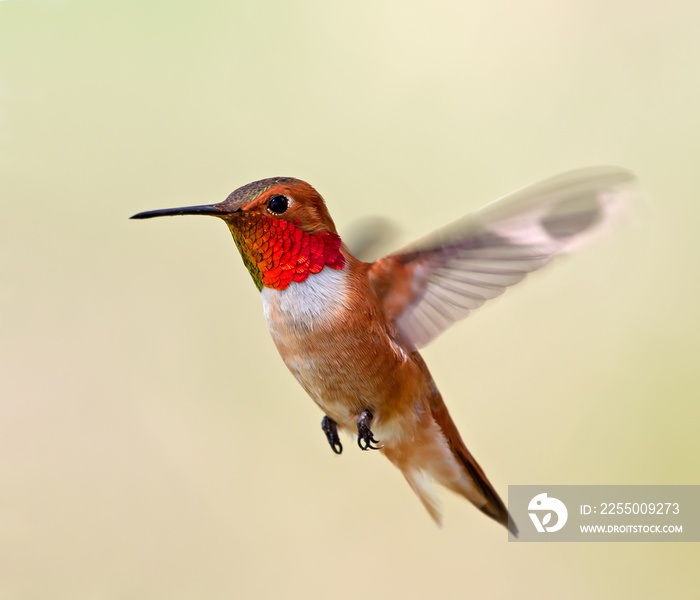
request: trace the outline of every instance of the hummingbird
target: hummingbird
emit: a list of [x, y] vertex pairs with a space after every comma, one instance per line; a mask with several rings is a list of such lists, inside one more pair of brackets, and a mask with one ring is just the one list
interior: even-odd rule
[[[404, 248], [370, 263], [356, 258], [339, 235], [323, 198], [309, 183], [292, 177], [274, 177], [243, 185], [217, 204], [173, 208], [137, 213], [132, 219], [179, 215], [206, 215], [224, 220], [259, 293], [269, 331], [285, 365], [324, 414], [320, 425], [333, 452], [343, 452], [340, 431], [351, 432], [361, 450], [381, 452], [399, 469], [432, 518], [440, 525], [442, 514], [434, 483], [459, 494], [515, 535], [519, 532], [505, 505], [464, 442], [419, 351], [449, 327], [563, 253], [571, 252], [612, 227], [624, 217], [637, 193], [637, 179], [630, 171], [615, 167], [594, 167], [568, 172], [520, 190]], [[462, 197], [458, 188], [453, 196], [440, 198], [437, 202], [451, 203]]]

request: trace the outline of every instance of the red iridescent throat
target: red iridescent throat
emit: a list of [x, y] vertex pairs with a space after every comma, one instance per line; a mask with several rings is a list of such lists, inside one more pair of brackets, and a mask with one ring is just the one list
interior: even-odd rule
[[237, 246], [247, 267], [259, 290], [264, 286], [283, 291], [293, 282], [303, 282], [312, 274], [318, 273], [326, 266], [335, 269], [344, 269], [346, 259], [340, 251], [341, 239], [336, 233], [307, 233], [291, 222], [260, 215], [250, 216], [242, 214], [230, 228]]

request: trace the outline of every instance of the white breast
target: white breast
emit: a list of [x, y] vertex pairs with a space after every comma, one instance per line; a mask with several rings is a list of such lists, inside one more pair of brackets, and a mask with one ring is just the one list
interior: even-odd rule
[[300, 283], [292, 282], [284, 291], [264, 287], [261, 293], [264, 311], [268, 326], [273, 336], [278, 328], [298, 327], [310, 329], [325, 325], [330, 320], [341, 318], [349, 308], [346, 301], [347, 282], [347, 269], [339, 270], [326, 267], [319, 273], [310, 275], [306, 281]]

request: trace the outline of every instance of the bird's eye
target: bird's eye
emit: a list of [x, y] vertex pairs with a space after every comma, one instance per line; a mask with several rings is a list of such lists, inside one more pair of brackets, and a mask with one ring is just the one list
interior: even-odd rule
[[289, 202], [288, 198], [282, 195], [274, 195], [269, 199], [267, 207], [270, 211], [275, 214], [283, 214], [287, 210], [289, 206]]

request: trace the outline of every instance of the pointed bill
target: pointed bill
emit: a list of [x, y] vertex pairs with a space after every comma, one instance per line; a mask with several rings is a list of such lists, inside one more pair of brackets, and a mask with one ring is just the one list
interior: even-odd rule
[[227, 212], [222, 209], [220, 205], [216, 204], [214, 205], [203, 205], [164, 209], [140, 212], [129, 218], [134, 219], [145, 219], [166, 216], [193, 215], [224, 216]]

